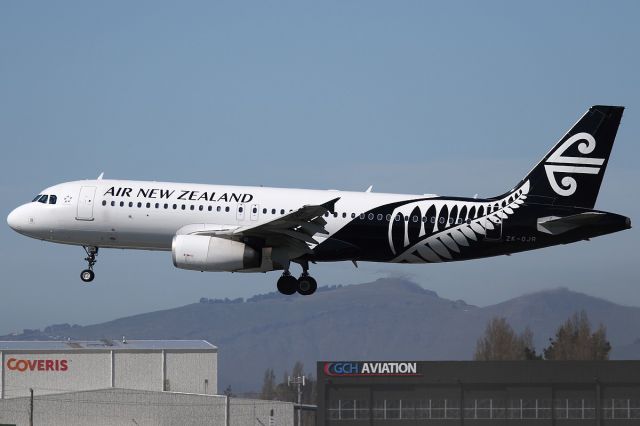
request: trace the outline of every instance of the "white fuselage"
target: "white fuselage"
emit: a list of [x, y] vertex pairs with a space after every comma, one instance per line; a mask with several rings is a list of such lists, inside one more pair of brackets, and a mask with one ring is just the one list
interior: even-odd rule
[[[314, 190], [160, 182], [98, 179], [63, 183], [43, 190], [40, 195], [49, 195], [47, 202], [31, 202], [16, 208], [7, 219], [10, 226], [24, 235], [53, 242], [86, 246], [156, 250], [171, 250], [172, 238], [184, 228], [192, 229], [203, 225], [208, 228], [229, 229], [266, 223], [307, 205], [317, 205], [339, 197], [334, 213], [326, 216], [328, 237], [338, 231], [354, 217], [378, 206], [393, 202], [433, 196], [323, 190]], [[52, 194], [56, 197], [55, 204], [50, 204]], [[317, 238], [320, 243], [325, 239]]]

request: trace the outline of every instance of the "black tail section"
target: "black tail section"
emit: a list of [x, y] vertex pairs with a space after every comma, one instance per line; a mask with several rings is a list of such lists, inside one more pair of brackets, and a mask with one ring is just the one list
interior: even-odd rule
[[580, 207], [590, 209], [594, 207], [623, 112], [624, 107], [596, 105], [591, 107], [544, 158], [540, 163], [536, 165], [523, 182], [530, 181], [529, 202]]

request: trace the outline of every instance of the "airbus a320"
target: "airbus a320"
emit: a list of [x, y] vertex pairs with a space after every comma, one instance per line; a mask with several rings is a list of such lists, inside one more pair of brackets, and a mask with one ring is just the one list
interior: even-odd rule
[[[21, 234], [45, 241], [82, 246], [86, 252], [87, 268], [80, 273], [83, 282], [92, 282], [99, 248], [111, 248], [171, 251], [175, 267], [198, 271], [257, 272], [284, 271], [276, 283], [280, 293], [310, 295], [317, 290], [317, 282], [309, 273], [309, 263], [340, 261], [364, 262], [425, 263], [447, 262], [496, 256], [580, 241], [631, 228], [630, 218], [621, 215], [593, 209], [595, 204], [624, 108], [616, 106], [592, 106], [538, 164], [512, 189], [501, 195], [484, 199], [440, 196], [275, 188], [118, 180], [99, 179], [61, 183], [43, 190], [29, 203], [19, 206], [9, 214], [7, 221], [10, 227]], [[302, 273], [297, 279], [291, 273], [292, 262], [301, 265]]]

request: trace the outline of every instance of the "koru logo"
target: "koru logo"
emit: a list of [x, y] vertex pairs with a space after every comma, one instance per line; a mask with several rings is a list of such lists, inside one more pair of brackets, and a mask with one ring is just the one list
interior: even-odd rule
[[581, 141], [578, 145], [578, 151], [582, 154], [586, 155], [592, 153], [596, 146], [596, 140], [591, 134], [582, 132], [574, 135], [569, 138], [555, 151], [548, 158], [544, 166], [548, 180], [552, 188], [558, 195], [565, 196], [569, 196], [574, 194], [577, 188], [577, 183], [574, 177], [568, 176], [563, 177], [559, 184], [554, 173], [573, 174], [598, 174], [605, 160], [601, 158], [577, 157], [563, 156], [567, 149], [574, 144]]

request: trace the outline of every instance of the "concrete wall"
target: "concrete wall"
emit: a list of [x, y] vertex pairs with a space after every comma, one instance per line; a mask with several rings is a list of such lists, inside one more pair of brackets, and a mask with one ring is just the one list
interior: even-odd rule
[[163, 391], [162, 352], [128, 352], [118, 351], [114, 353], [114, 387], [118, 388]]
[[[36, 388], [41, 394], [105, 388], [110, 386], [110, 380], [111, 362], [109, 353], [75, 353], [71, 354], [59, 353], [27, 353], [19, 354], [3, 352], [3, 398], [9, 398], [29, 395], [29, 388]], [[37, 364], [33, 371], [27, 368], [25, 371], [11, 370], [6, 366], [12, 359], [20, 361], [24, 360], [32, 362], [41, 360], [45, 363], [49, 361], [66, 361], [67, 366], [65, 370], [61, 368], [57, 371], [53, 370], [39, 370]]]
[[[62, 425], [69, 426], [90, 424], [95, 426], [108, 425], [225, 425], [225, 397], [164, 392], [137, 391], [122, 389], [105, 389], [107, 390], [90, 391], [41, 396], [36, 395], [34, 401], [34, 424], [55, 426]], [[231, 398], [230, 403], [230, 425], [235, 426], [257, 426], [262, 425], [293, 426], [294, 409], [292, 403]], [[29, 398], [15, 398], [0, 401], [0, 423], [28, 425]], [[273, 410], [273, 423], [269, 423], [271, 410]]]
[[[110, 387], [143, 390], [199, 393], [213, 395], [217, 393], [217, 353], [212, 351], [160, 350], [132, 351], [112, 351], [102, 351], [68, 352], [57, 351], [47, 352], [8, 352], [0, 353], [2, 360], [0, 376], [0, 398], [13, 398], [29, 395], [29, 388], [33, 388], [39, 395], [64, 392], [101, 389]], [[57, 369], [41, 368], [44, 364], [57, 362], [66, 361], [66, 367]], [[8, 369], [7, 362], [12, 359], [12, 367], [19, 360], [22, 371]], [[25, 362], [31, 363], [35, 368], [25, 368]]]
[[181, 392], [198, 393], [214, 395], [218, 393], [217, 386], [217, 353], [209, 352], [194, 353], [192, 352], [181, 352], [167, 351], [165, 355], [166, 357], [166, 376], [168, 387], [164, 390], [175, 392]]

